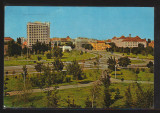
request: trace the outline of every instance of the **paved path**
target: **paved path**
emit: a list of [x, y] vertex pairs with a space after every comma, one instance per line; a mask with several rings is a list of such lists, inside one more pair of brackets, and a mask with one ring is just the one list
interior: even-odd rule
[[[141, 83], [150, 84], [154, 84], [154, 82], [144, 81], [140, 81], [126, 80], [122, 81], [118, 79], [113, 78], [109, 79], [111, 80], [111, 83], [136, 83], [134, 82]], [[64, 86], [59, 86], [59, 88], [56, 88], [60, 90], [73, 88], [84, 87], [90, 86], [95, 82], [89, 82], [91, 83], [81, 84], [68, 85]], [[41, 90], [42, 89], [32, 89], [31, 92], [36, 93], [34, 92], [38, 92], [47, 91], [49, 89], [49, 90], [53, 90], [55, 88], [53, 87], [49, 87], [51, 88], [45, 88]], [[6, 92], [9, 93], [12, 97], [12, 95], [16, 95], [21, 94], [24, 92], [22, 91], [12, 91], [10, 92]]]

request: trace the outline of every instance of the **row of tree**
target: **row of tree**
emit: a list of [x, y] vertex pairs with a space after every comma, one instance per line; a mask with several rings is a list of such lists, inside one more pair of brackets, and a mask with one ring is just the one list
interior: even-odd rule
[[110, 43], [111, 47], [111, 48], [105, 50], [112, 52], [117, 52], [130, 54], [131, 53], [138, 55], [136, 54], [140, 54], [148, 56], [148, 54], [149, 54], [153, 55], [154, 53], [154, 48], [150, 47], [151, 46], [144, 47], [144, 45], [140, 43], [139, 42], [138, 47], [131, 47], [133, 48], [125, 47], [127, 48], [122, 47], [118, 47], [114, 44], [116, 43]]

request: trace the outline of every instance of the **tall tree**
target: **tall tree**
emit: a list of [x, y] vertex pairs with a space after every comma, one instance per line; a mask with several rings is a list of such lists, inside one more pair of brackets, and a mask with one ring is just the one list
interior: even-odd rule
[[21, 38], [19, 38], [21, 37], [17, 38], [17, 44], [21, 45], [22, 43], [21, 42]]
[[16, 41], [13, 40], [9, 42], [8, 43], [8, 51], [7, 51], [9, 56], [20, 55], [21, 55], [22, 48], [21, 45], [20, 45], [14, 42]]
[[78, 61], [74, 60], [73, 60], [71, 64], [68, 64], [66, 68], [67, 68], [68, 75], [69, 74], [73, 75], [73, 78], [76, 79], [81, 80], [82, 78], [83, 72], [81, 67], [78, 63]]
[[127, 57], [122, 57], [118, 59], [118, 64], [123, 67], [127, 67], [131, 62], [129, 58]]
[[110, 57], [110, 59], [109, 57], [107, 61], [108, 67], [109, 69], [114, 71], [115, 69], [116, 61], [114, 56], [114, 58]]
[[53, 57], [57, 57], [61, 58], [63, 56], [62, 49], [56, 46], [54, 46], [53, 51]]
[[62, 71], [64, 66], [62, 61], [58, 58], [54, 58], [54, 62], [52, 62], [53, 65], [53, 69], [57, 71]]

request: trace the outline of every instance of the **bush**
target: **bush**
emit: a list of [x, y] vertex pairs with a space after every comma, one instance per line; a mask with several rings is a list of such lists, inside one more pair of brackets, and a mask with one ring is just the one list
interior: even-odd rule
[[154, 73], [154, 67], [152, 67], [154, 66], [150, 67], [150, 73]]
[[67, 83], [71, 82], [71, 77], [66, 77], [65, 80]]
[[111, 92], [115, 92], [115, 88], [111, 88], [110, 90]]
[[124, 78], [121, 78], [121, 81], [124, 81]]
[[144, 72], [145, 72], [145, 68], [141, 68], [141, 71]]
[[47, 59], [51, 59], [52, 56], [51, 53], [47, 53], [46, 55]]
[[37, 57], [37, 58], [39, 62], [42, 58], [40, 56]]

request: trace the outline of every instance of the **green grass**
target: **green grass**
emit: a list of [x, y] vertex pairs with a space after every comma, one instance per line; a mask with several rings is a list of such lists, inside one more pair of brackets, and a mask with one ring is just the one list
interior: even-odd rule
[[129, 55], [126, 53], [114, 52], [113, 55], [114, 53], [123, 55], [123, 53], [125, 57], [126, 56], [134, 58], [146, 59], [150, 59], [153, 60], [154, 58], [155, 57], [149, 54], [150, 55], [146, 56], [141, 54], [139, 54], [138, 55], [130, 53]]
[[21, 61], [15, 60], [12, 60], [8, 61], [4, 61], [4, 66], [12, 66], [23, 65], [27, 65], [36, 64], [32, 61]]
[[[136, 73], [128, 69], [122, 69], [118, 71], [116, 71], [116, 78], [119, 79], [124, 78], [124, 80], [136, 80]], [[147, 70], [146, 68], [144, 72], [140, 71], [140, 73], [138, 75], [138, 81], [152, 81], [153, 83], [154, 79], [154, 74], [149, 72], [148, 68]], [[111, 77], [115, 78], [115, 73], [114, 70], [111, 74]]]
[[[82, 54], [81, 56], [79, 51], [73, 51], [69, 53], [68, 52], [64, 52], [63, 54], [62, 61], [73, 61], [74, 59], [79, 60], [85, 60], [90, 59], [94, 57], [95, 57], [95, 55], [90, 53], [87, 53], [83, 52], [83, 56]], [[25, 56], [23, 57], [19, 56], [16, 58], [12, 57], [8, 58], [10, 59], [9, 61], [5, 60], [4, 62], [4, 66], [12, 66], [23, 65], [27, 65], [36, 64], [32, 61], [19, 61], [22, 60], [26, 60]], [[47, 59], [46, 55], [39, 54], [37, 55], [31, 55], [31, 57], [27, 60], [37, 60], [35, 61], [39, 60], [37, 58], [39, 55], [42, 59], [40, 60], [53, 61], [54, 61], [53, 57], [52, 59]], [[4, 58], [7, 59], [7, 57]]]
[[147, 63], [145, 61], [141, 60], [131, 60], [131, 64], [138, 64]]
[[[59, 108], [65, 108], [67, 107], [66, 98], [67, 100], [69, 95], [72, 102], [73, 98], [75, 103], [75, 104], [80, 105], [83, 109], [85, 106], [85, 101], [88, 96], [91, 97], [91, 93], [90, 92], [91, 86], [87, 87], [79, 88], [73, 88], [69, 89], [59, 90], [59, 94], [58, 95], [60, 98], [58, 105], [59, 103]], [[126, 89], [130, 84], [131, 86], [131, 92], [133, 96], [134, 96], [136, 88], [134, 84], [120, 83], [114, 83], [116, 84], [111, 84], [110, 89], [112, 89], [111, 95], [112, 99], [113, 99], [115, 95], [115, 91], [118, 87], [120, 91], [120, 95], [124, 98], [122, 98], [114, 102], [110, 107], [113, 108], [124, 108], [125, 101], [125, 97], [124, 99]], [[14, 108], [15, 107], [29, 107], [33, 102], [33, 105], [37, 108], [41, 108], [46, 107], [46, 93], [42, 92], [44, 93], [38, 92], [40, 93], [32, 93], [30, 96], [29, 102], [20, 101], [16, 101]], [[8, 107], [12, 107], [12, 102], [18, 97], [16, 96], [8, 96], [4, 97], [4, 105]], [[103, 108], [103, 87], [102, 89], [98, 98], [97, 100], [96, 98], [97, 104], [97, 108]], [[153, 88], [153, 85], [147, 84], [142, 84], [143, 91], [144, 90], [146, 90], [148, 88]]]

